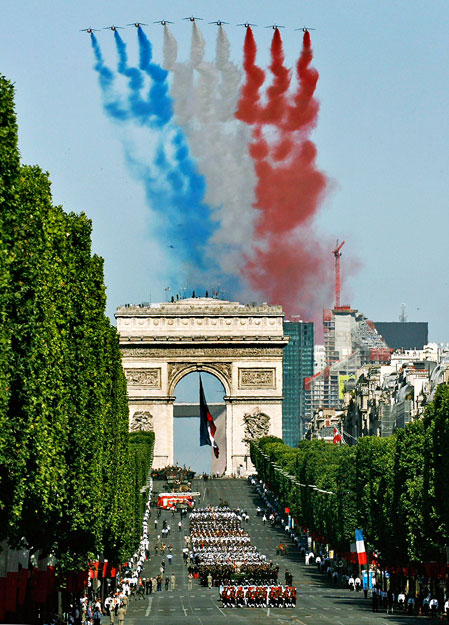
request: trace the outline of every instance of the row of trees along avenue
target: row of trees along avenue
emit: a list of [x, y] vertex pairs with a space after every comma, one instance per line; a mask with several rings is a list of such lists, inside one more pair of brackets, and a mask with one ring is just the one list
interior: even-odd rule
[[144, 496], [140, 492], [151, 466], [153, 435], [138, 435], [132, 446], [128, 432], [128, 411], [125, 379], [122, 368], [117, 334], [105, 314], [105, 293], [102, 258], [91, 254], [91, 223], [84, 214], [65, 213], [61, 207], [53, 206], [48, 175], [35, 166], [20, 164], [12, 85], [0, 76], [0, 540], [15, 548], [25, 546], [44, 555], [54, 552], [60, 570], [85, 570], [89, 559], [101, 554], [112, 563], [124, 562], [138, 543]]
[[418, 563], [446, 563], [446, 546], [449, 542], [449, 385], [440, 385], [422, 420], [411, 423], [388, 438], [370, 437], [359, 438], [356, 446], [335, 445], [320, 441], [301, 441], [297, 448], [291, 448], [275, 437], [265, 437], [251, 444], [251, 459], [262, 479], [268, 483], [301, 526], [321, 537], [341, 553], [348, 552], [356, 528], [361, 528], [369, 545], [384, 565], [396, 569]]

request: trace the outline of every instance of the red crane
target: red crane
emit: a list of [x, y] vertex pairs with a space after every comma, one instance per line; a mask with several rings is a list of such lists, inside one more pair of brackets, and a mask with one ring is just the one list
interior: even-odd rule
[[344, 240], [340, 245], [337, 238], [336, 247], [332, 252], [335, 258], [335, 290], [336, 300], [335, 307], [338, 308], [341, 306], [341, 288], [340, 269], [340, 265], [341, 249], [345, 243]]

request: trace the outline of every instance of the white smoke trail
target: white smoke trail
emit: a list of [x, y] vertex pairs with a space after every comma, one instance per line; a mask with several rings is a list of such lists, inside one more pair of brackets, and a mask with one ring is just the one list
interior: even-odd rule
[[171, 70], [174, 66], [176, 62], [177, 58], [178, 48], [176, 40], [169, 29], [167, 25], [164, 25], [163, 55], [163, 65], [166, 70]]
[[195, 21], [192, 26], [192, 36], [191, 45], [190, 62], [193, 68], [197, 68], [203, 62], [205, 50], [205, 41]]

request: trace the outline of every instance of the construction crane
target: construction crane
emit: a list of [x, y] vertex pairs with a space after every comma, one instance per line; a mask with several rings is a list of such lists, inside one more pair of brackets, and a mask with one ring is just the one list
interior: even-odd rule
[[335, 292], [336, 300], [335, 307], [338, 308], [341, 306], [341, 288], [340, 269], [340, 265], [341, 249], [345, 243], [345, 240], [340, 244], [337, 238], [336, 247], [332, 252], [335, 258]]

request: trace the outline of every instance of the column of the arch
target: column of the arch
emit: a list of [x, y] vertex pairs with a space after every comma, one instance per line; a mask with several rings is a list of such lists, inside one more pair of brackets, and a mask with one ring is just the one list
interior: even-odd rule
[[173, 399], [171, 398], [163, 402], [159, 402], [153, 405], [155, 441], [154, 458], [153, 467], [160, 468], [169, 465], [173, 465], [174, 461], [174, 434]]
[[231, 475], [233, 471], [233, 405], [231, 401], [226, 401], [226, 468], [225, 475]]

